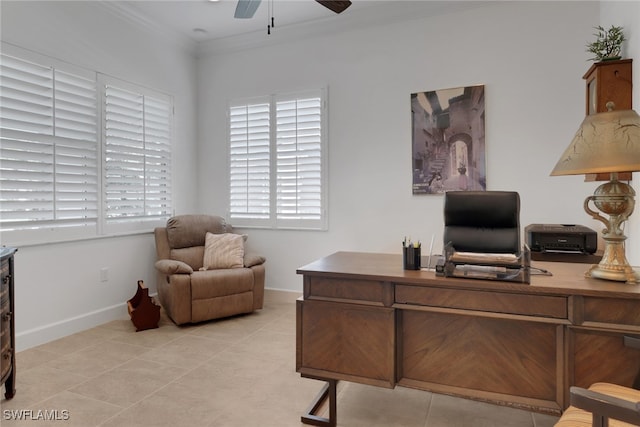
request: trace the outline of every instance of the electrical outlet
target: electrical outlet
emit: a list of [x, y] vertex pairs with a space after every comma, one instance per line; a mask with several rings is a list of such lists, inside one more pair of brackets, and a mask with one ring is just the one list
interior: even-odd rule
[[108, 280], [108, 268], [105, 267], [100, 269], [100, 281], [103, 282], [107, 282]]

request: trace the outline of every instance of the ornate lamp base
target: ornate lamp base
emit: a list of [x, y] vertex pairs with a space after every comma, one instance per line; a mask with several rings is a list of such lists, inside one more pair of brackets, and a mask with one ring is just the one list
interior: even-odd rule
[[615, 242], [605, 240], [606, 244], [604, 253], [600, 263], [592, 266], [585, 274], [586, 277], [591, 277], [608, 280], [626, 282], [629, 284], [635, 284], [640, 283], [640, 277], [629, 264], [626, 258], [624, 248], [624, 240]]
[[[605, 242], [605, 249], [601, 262], [597, 265], [593, 265], [590, 270], [586, 272], [585, 276], [608, 280], [625, 282], [631, 284], [636, 284], [640, 282], [640, 277], [629, 264], [626, 258], [624, 244], [626, 237], [622, 231], [621, 226], [633, 212], [635, 204], [635, 192], [628, 184], [617, 181], [617, 174], [612, 173], [612, 180], [599, 186], [595, 191], [593, 196], [589, 196], [584, 203], [584, 209], [591, 216], [605, 225], [602, 236]], [[598, 212], [589, 207], [591, 201], [600, 212], [610, 215], [608, 219], [603, 216]]]

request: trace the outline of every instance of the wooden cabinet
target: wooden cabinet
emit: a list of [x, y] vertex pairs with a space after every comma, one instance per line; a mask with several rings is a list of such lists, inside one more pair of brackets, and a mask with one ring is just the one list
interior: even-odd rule
[[558, 383], [558, 377], [562, 371], [563, 350], [562, 345], [562, 327], [555, 324], [510, 318], [486, 317], [475, 314], [402, 310], [401, 365], [398, 384], [441, 393], [449, 393], [497, 402], [508, 402], [544, 412], [557, 413], [561, 410]]
[[614, 102], [616, 110], [632, 109], [632, 59], [606, 61], [594, 63], [583, 77], [586, 82], [586, 115], [607, 111], [606, 105], [609, 101]]
[[[568, 360], [567, 371], [569, 384], [585, 388], [596, 382], [607, 382], [630, 387], [640, 386], [640, 352], [638, 348], [640, 341], [640, 313], [638, 300], [618, 296], [608, 297], [575, 295], [571, 298], [574, 316], [567, 332], [567, 344]], [[629, 341], [636, 341], [636, 345], [630, 345]]]
[[[592, 65], [583, 77], [586, 82], [586, 115], [604, 112], [608, 111], [606, 105], [609, 101], [614, 102], [616, 110], [623, 110], [632, 109], [632, 59], [626, 59], [622, 60], [616, 60], [597, 62]], [[599, 173], [597, 174], [586, 174], [586, 181], [610, 181], [610, 173]], [[619, 172], [619, 180], [630, 181], [632, 178], [632, 172]]]
[[9, 399], [13, 398], [15, 391], [15, 379], [16, 375], [15, 354], [15, 324], [14, 273], [14, 258], [15, 248], [8, 248], [2, 247], [0, 250], [0, 357], [0, 384], [5, 384], [5, 397]]
[[395, 350], [396, 346], [395, 319], [395, 311], [391, 306], [393, 302], [391, 284], [375, 280], [350, 280], [316, 277], [307, 277], [304, 282], [304, 299], [297, 302], [297, 336], [298, 348], [296, 364], [297, 371], [308, 376], [330, 376], [339, 379], [391, 388], [395, 386]]
[[632, 334], [604, 329], [590, 328], [578, 328], [570, 327], [568, 333], [569, 362], [568, 371], [570, 384], [585, 388], [596, 382], [608, 382], [629, 387], [633, 387], [640, 370], [640, 350], [629, 346], [625, 344], [625, 336], [636, 340]]
[[338, 379], [391, 388], [395, 386], [395, 314], [393, 309], [362, 305], [310, 300], [305, 302], [298, 301], [298, 341], [299, 349], [297, 361], [297, 371], [307, 375], [325, 377], [329, 375]]

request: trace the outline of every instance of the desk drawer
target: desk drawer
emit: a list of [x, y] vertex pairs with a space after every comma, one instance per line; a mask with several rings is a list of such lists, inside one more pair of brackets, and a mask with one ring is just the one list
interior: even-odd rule
[[583, 318], [584, 322], [592, 322], [615, 325], [627, 325], [640, 327], [640, 299], [601, 298], [595, 297], [583, 297]]
[[8, 287], [0, 287], [0, 311], [4, 311], [4, 310], [6, 306], [6, 310], [9, 310], [10, 300], [10, 296]]
[[391, 284], [382, 282], [367, 280], [352, 280], [312, 277], [305, 277], [304, 288], [304, 299], [319, 299], [368, 304], [373, 305], [387, 306], [391, 305]]
[[568, 319], [567, 297], [559, 296], [530, 295], [500, 292], [437, 288], [417, 286], [396, 285], [395, 292], [395, 303], [468, 310], [473, 310], [500, 313]]
[[9, 288], [10, 277], [9, 270], [9, 264], [7, 260], [2, 260], [0, 263], [0, 291], [3, 292], [8, 292]]
[[4, 378], [6, 374], [10, 371], [12, 356], [12, 345], [10, 333], [11, 333], [11, 315], [8, 311], [8, 307], [0, 311], [0, 378]]

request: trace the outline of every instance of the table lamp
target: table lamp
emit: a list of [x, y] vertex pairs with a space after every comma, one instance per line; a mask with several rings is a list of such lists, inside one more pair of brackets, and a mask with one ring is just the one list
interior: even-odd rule
[[[610, 180], [597, 188], [592, 196], [587, 197], [584, 203], [584, 209], [591, 217], [605, 224], [602, 234], [605, 245], [603, 256], [600, 263], [591, 267], [585, 274], [585, 276], [634, 284], [640, 282], [640, 277], [628, 263], [625, 253], [625, 237], [622, 227], [634, 210], [635, 200], [635, 192], [631, 186], [618, 180], [618, 172], [640, 171], [640, 116], [633, 110], [615, 110], [615, 105], [610, 101], [606, 106], [608, 111], [589, 115], [585, 118], [573, 139], [552, 171], [550, 176], [602, 173], [610, 173]], [[591, 208], [591, 202], [600, 212]]]

